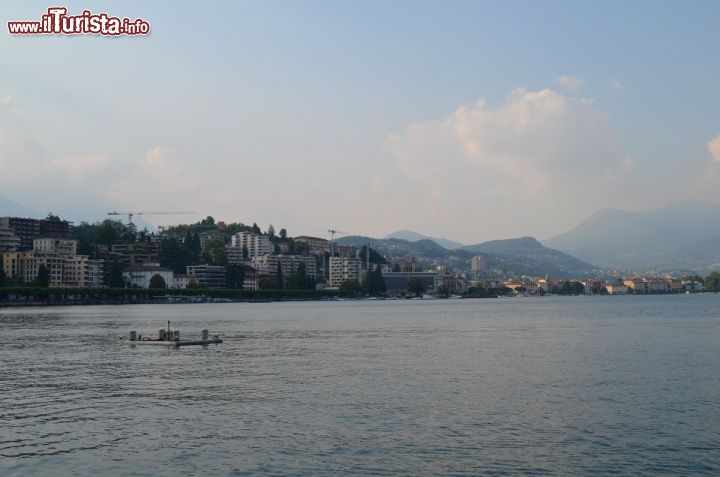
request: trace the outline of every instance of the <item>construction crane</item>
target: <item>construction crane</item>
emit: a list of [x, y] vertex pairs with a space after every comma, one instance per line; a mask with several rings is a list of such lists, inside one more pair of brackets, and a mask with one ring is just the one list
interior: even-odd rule
[[334, 238], [335, 234], [338, 234], [349, 235], [349, 233], [340, 231], [339, 230], [329, 229], [327, 232], [331, 234], [330, 247], [330, 257], [334, 256]]
[[155, 215], [183, 214], [193, 214], [197, 212], [191, 211], [176, 212], [178, 211], [165, 212], [151, 211], [152, 212], [134, 211], [111, 211], [106, 215], [114, 215], [112, 216], [121, 215], [128, 215], [128, 224], [132, 223], [132, 216]]

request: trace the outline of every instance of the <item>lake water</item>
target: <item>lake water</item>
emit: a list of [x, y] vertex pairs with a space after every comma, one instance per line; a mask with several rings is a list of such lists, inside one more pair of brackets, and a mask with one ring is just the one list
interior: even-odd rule
[[[720, 463], [720, 295], [634, 297], [558, 297], [474, 300], [311, 302], [250, 304], [144, 305], [16, 309], [0, 309], [0, 476], [188, 475], [557, 475], [562, 474], [719, 475]], [[187, 337], [198, 336], [204, 327], [226, 339], [222, 345], [173, 349], [116, 345], [116, 339], [132, 330], [154, 335], [168, 320]]]

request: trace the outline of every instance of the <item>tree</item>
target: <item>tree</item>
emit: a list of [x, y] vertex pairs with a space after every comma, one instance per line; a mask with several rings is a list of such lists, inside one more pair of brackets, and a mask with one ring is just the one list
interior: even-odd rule
[[208, 245], [206, 250], [203, 256], [204, 261], [212, 265], [223, 265], [223, 266], [227, 264], [227, 255], [224, 243], [220, 240], [211, 240]]
[[394, 263], [393, 265], [392, 272], [396, 273], [401, 272], [401, 268], [399, 263]]
[[77, 244], [77, 248], [76, 251], [77, 255], [92, 255], [94, 251], [92, 244], [88, 240], [84, 239], [80, 239]]
[[349, 279], [344, 281], [343, 281], [339, 289], [342, 291], [351, 292], [358, 292], [362, 291], [362, 287], [357, 279]]
[[47, 267], [43, 264], [41, 264], [38, 269], [38, 272], [36, 280], [37, 286], [43, 288], [49, 288], [49, 273]]
[[273, 241], [275, 238], [275, 230], [273, 225], [271, 224], [270, 224], [267, 231], [267, 234], [271, 241]]
[[720, 272], [714, 271], [709, 274], [705, 279], [705, 290], [716, 292], [720, 291]]
[[[7, 278], [3, 268], [4, 267], [0, 266], [0, 287], [2, 287], [6, 286]], [[0, 264], [1, 265], [1, 261]]]
[[253, 223], [251, 230], [253, 234], [261, 235], [261, 231], [259, 227], [256, 223]]
[[279, 235], [280, 237], [283, 241], [287, 239], [287, 231], [285, 228], [281, 228], [279, 232]]
[[122, 271], [123, 270], [121, 262], [114, 261], [109, 269], [105, 278], [105, 282], [108, 287], [113, 288], [125, 288], [125, 282]]
[[231, 264], [226, 266], [226, 287], [233, 289], [242, 289], [245, 277], [245, 268], [241, 265]]
[[364, 287], [367, 294], [374, 296], [381, 295], [385, 293], [387, 289], [385, 281], [379, 268], [375, 270], [368, 272], [365, 279]]
[[164, 279], [161, 275], [157, 274], [156, 274], [151, 277], [149, 285], [150, 290], [151, 289], [165, 289], [166, 287], [166, 283]]
[[408, 291], [416, 296], [423, 294], [426, 290], [425, 285], [421, 279], [413, 278], [408, 281]]
[[271, 276], [266, 276], [259, 279], [258, 285], [261, 290], [276, 290], [280, 289], [278, 282], [276, 278]]
[[276, 280], [278, 285], [278, 289], [284, 289], [284, 278], [281, 264], [279, 262], [278, 264], [276, 274]]

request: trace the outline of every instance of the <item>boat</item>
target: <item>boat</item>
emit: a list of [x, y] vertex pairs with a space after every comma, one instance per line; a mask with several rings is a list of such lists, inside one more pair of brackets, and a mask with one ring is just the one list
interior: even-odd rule
[[135, 331], [131, 331], [129, 335], [129, 339], [122, 337], [117, 341], [121, 344], [127, 344], [132, 346], [141, 345], [163, 346], [179, 348], [179, 347], [196, 345], [205, 346], [211, 344], [219, 344], [224, 341], [217, 335], [209, 336], [209, 331], [206, 329], [202, 330], [201, 339], [187, 340], [181, 339], [179, 330], [170, 330], [170, 323], [168, 320], [168, 329], [159, 329], [157, 338], [145, 337]]

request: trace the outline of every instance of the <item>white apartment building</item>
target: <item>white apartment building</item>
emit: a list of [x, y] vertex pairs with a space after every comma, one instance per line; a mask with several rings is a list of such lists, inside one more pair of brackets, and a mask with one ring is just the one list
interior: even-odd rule
[[273, 253], [274, 248], [268, 237], [264, 235], [260, 235], [249, 232], [241, 232], [232, 236], [231, 241], [231, 247], [239, 249], [241, 251], [246, 247], [248, 254], [248, 258], [260, 257], [264, 255]]
[[330, 257], [330, 266], [329, 287], [340, 287], [344, 281], [352, 279], [360, 280], [362, 267], [362, 261], [360, 258], [340, 257]]

